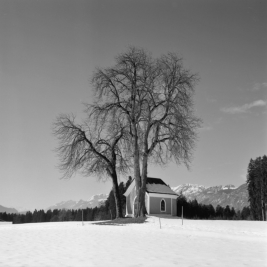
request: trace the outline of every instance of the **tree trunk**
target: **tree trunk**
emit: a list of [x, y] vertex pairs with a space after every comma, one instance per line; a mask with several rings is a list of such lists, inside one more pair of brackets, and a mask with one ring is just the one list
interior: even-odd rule
[[147, 178], [148, 159], [149, 154], [148, 143], [149, 127], [147, 126], [144, 138], [144, 147], [142, 161], [142, 172], [141, 181], [140, 200], [140, 208], [139, 212], [142, 217], [146, 216], [147, 210], [146, 212], [145, 201], [146, 186]]
[[134, 126], [135, 131], [134, 134], [135, 135], [134, 138], [134, 175], [136, 188], [137, 206], [137, 214], [134, 214], [135, 217], [139, 217], [140, 215], [140, 204], [141, 198], [140, 200], [141, 194], [141, 186], [140, 167], [140, 155], [138, 143], [137, 128], [136, 130]]
[[141, 178], [142, 184], [140, 192], [140, 204], [139, 213], [141, 217], [144, 217], [146, 214], [145, 200], [146, 186], [147, 176], [148, 158], [148, 154], [146, 153], [144, 153], [142, 161], [142, 176]]
[[123, 217], [122, 210], [121, 199], [120, 197], [118, 184], [117, 180], [117, 176], [116, 172], [112, 174], [113, 187], [113, 191], [115, 200], [116, 210], [116, 218], [121, 218]]

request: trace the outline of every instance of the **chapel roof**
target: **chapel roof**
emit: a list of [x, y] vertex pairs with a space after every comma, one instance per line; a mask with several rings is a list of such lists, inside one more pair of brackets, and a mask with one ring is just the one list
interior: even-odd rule
[[[146, 186], [146, 191], [147, 193], [166, 194], [173, 195], [177, 195], [163, 180], [159, 178], [147, 177]], [[128, 195], [133, 188], [134, 184], [134, 179], [133, 179], [130, 185], [124, 195]]]
[[158, 184], [167, 185], [165, 183], [162, 179], [158, 178], [147, 177], [146, 185], [147, 184]]
[[177, 195], [169, 186], [165, 184], [165, 183], [162, 179], [158, 178], [153, 178], [149, 177], [147, 178], [146, 187], [146, 191], [149, 193], [167, 194], [173, 195]]

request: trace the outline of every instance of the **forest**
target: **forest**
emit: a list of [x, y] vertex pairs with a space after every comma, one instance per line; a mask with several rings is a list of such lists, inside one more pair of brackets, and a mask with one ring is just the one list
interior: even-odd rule
[[258, 157], [255, 159], [251, 159], [248, 167], [247, 182], [248, 194], [250, 205], [252, 216], [255, 220], [259, 220], [266, 221], [267, 205], [266, 206], [267, 198], [267, 156], [265, 155], [262, 157]]
[[189, 219], [206, 219], [229, 220], [252, 220], [253, 218], [251, 215], [250, 208], [248, 207], [244, 207], [241, 212], [240, 210], [236, 211], [233, 207], [231, 209], [228, 204], [226, 207], [222, 207], [219, 205], [217, 205], [216, 210], [211, 204], [209, 205], [205, 205], [197, 202], [197, 200], [189, 200], [189, 201], [182, 195], [178, 197], [177, 202], [177, 216], [180, 217], [182, 216], [182, 210], [183, 212], [183, 217]]

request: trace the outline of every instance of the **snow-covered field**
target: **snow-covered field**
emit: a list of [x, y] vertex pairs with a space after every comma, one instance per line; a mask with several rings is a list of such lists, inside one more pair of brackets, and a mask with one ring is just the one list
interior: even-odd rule
[[46, 223], [13, 225], [9, 224], [0, 224], [0, 267], [13, 266], [92, 266], [199, 266], [208, 266], [212, 267], [219, 266], [243, 266], [260, 267], [267, 266], [267, 222], [239, 221], [218, 221], [196, 220], [184, 220], [183, 226], [180, 219], [161, 218], [161, 230], [158, 217], [149, 217], [146, 224], [130, 224], [121, 226], [105, 225], [94, 225], [90, 222], [86, 222], [83, 227], [80, 222]]

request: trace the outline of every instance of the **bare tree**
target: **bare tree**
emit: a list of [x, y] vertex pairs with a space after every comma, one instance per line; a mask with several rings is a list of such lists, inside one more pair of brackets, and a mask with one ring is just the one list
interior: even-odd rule
[[201, 120], [194, 115], [193, 103], [192, 99], [194, 91], [194, 87], [198, 77], [194, 74], [183, 68], [182, 59], [175, 54], [169, 53], [156, 61], [154, 74], [153, 78], [153, 82], [150, 86], [146, 88], [146, 93], [142, 102], [141, 128], [142, 136], [142, 172], [141, 176], [142, 184], [140, 198], [140, 215], [144, 215], [146, 185], [148, 161], [150, 159], [153, 163], [164, 165], [173, 160], [178, 164], [184, 163], [189, 168], [197, 136], [197, 130], [201, 124]]
[[[97, 69], [92, 79], [92, 83], [94, 87], [97, 100], [94, 106], [94, 114], [101, 117], [104, 120], [108, 120], [119, 117], [123, 122], [124, 126], [128, 129], [129, 136], [131, 136], [130, 153], [132, 153], [134, 169], [134, 175], [136, 186], [137, 200], [140, 196], [141, 181], [140, 166], [140, 138], [140, 121], [142, 113], [142, 106], [141, 104], [145, 90], [149, 83], [149, 75], [151, 66], [153, 65], [151, 57], [141, 49], [137, 49], [133, 47], [126, 53], [120, 55], [116, 58], [117, 63], [113, 68]], [[138, 211], [139, 209], [140, 201], [138, 201]]]
[[74, 116], [66, 115], [60, 115], [54, 124], [54, 135], [59, 139], [59, 145], [56, 149], [61, 162], [59, 167], [64, 173], [63, 178], [70, 178], [75, 172], [80, 171], [86, 176], [94, 174], [100, 179], [107, 178], [112, 178], [114, 196], [116, 205], [116, 217], [122, 217], [122, 209], [118, 185], [118, 173], [126, 173], [129, 169], [126, 158], [123, 154], [120, 144], [124, 138], [124, 128], [120, 125], [119, 120], [113, 120], [113, 123], [108, 125], [105, 121], [97, 121], [91, 119], [81, 125], [76, 123]]
[[143, 50], [132, 47], [126, 53], [119, 55], [116, 59], [117, 63], [114, 67], [103, 69], [98, 69], [93, 76], [92, 83], [94, 87], [97, 98], [94, 108], [94, 113], [106, 119], [112, 117], [120, 117], [124, 126], [128, 131], [131, 137], [131, 146], [133, 151], [134, 165], [134, 176], [136, 184], [138, 207], [138, 216], [145, 216], [145, 197], [148, 159], [155, 163], [166, 164], [173, 159], [178, 163], [184, 163], [187, 167], [189, 165], [196, 139], [196, 133], [201, 121], [194, 114], [192, 97], [194, 92], [194, 86], [198, 76], [183, 68], [182, 59], [178, 58], [175, 54], [168, 54], [158, 59], [154, 59], [147, 53]]

